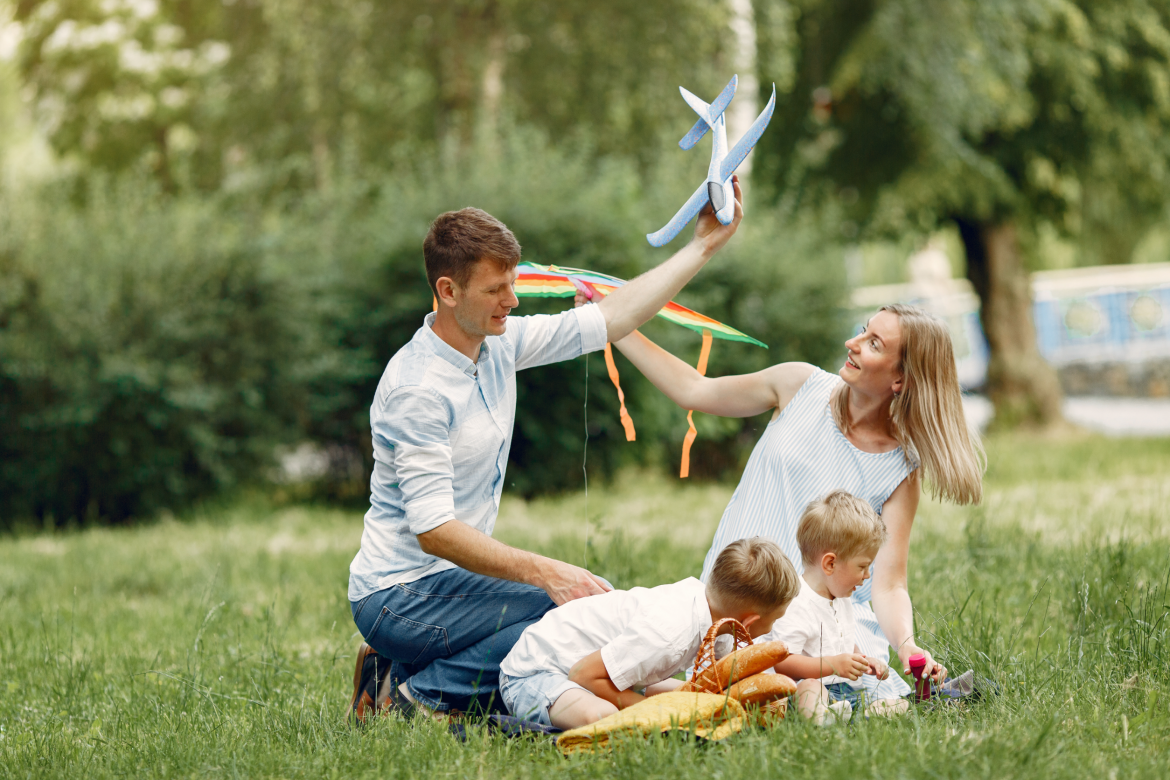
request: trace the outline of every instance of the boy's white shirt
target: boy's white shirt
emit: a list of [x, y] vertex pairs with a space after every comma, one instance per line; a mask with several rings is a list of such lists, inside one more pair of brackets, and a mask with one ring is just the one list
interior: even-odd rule
[[[827, 599], [816, 592], [802, 576], [800, 592], [789, 605], [783, 617], [776, 621], [768, 634], [759, 638], [757, 642], [780, 640], [785, 643], [790, 654], [812, 657], [823, 657], [854, 652], [856, 645], [856, 626], [852, 600], [848, 598]], [[835, 675], [830, 675], [820, 678], [824, 685], [844, 682], [856, 689], [864, 687], [860, 680], [854, 681]]]
[[672, 677], [693, 663], [701, 641], [712, 623], [703, 583], [693, 577], [680, 582], [651, 588], [636, 588], [626, 591], [617, 590], [569, 602], [548, 612], [541, 620], [527, 628], [501, 664], [501, 672], [513, 679], [545, 672], [555, 672], [567, 675], [574, 664], [598, 649], [611, 680], [620, 691], [644, 687]]

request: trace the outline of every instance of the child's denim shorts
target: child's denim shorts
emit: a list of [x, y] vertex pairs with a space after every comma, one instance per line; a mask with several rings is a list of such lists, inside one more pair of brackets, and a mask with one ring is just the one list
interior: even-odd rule
[[837, 682], [825, 686], [827, 692], [829, 697], [830, 703], [834, 703], [844, 700], [849, 701], [852, 708], [856, 711], [862, 709], [865, 703], [866, 692], [864, 688], [853, 688], [849, 683], [843, 682]]
[[584, 689], [579, 685], [568, 680], [567, 676], [558, 672], [549, 671], [519, 678], [512, 678], [502, 673], [499, 676], [499, 690], [504, 703], [511, 715], [548, 727], [552, 726], [549, 714], [549, 709], [561, 695], [574, 688]]

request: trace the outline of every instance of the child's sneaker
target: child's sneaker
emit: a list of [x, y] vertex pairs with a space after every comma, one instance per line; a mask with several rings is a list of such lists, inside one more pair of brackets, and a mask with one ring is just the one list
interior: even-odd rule
[[852, 706], [850, 702], [846, 700], [841, 700], [830, 705], [816, 716], [815, 723], [820, 726], [828, 726], [840, 723], [846, 723], [850, 721], [852, 714]]

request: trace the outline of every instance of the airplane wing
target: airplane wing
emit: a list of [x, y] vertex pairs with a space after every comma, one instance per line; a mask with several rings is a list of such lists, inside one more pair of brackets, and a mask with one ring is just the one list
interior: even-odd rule
[[761, 136], [768, 125], [772, 117], [775, 105], [775, 86], [774, 83], [770, 100], [756, 120], [724, 158], [720, 166], [720, 176], [722, 181], [726, 181], [750, 152]]
[[[734, 96], [737, 88], [738, 78], [735, 74], [729, 83], [710, 106], [680, 87], [684, 100], [699, 114], [700, 118], [680, 141], [679, 145], [684, 151], [691, 148], [710, 130], [710, 125], [707, 120], [707, 115], [713, 121], [724, 112]], [[692, 99], [702, 106], [702, 110], [696, 106]]]
[[663, 228], [652, 234], [647, 234], [647, 238], [650, 244], [655, 247], [660, 247], [670, 242], [700, 211], [709, 201], [707, 182], [705, 180], [683, 206]]

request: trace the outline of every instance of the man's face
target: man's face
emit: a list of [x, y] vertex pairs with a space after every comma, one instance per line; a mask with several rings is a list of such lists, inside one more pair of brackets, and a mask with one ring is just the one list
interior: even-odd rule
[[516, 268], [507, 270], [493, 261], [481, 259], [475, 264], [468, 284], [462, 289], [455, 287], [457, 304], [454, 309], [454, 316], [461, 329], [471, 336], [499, 336], [505, 333], [507, 316], [519, 303], [513, 288], [519, 272]]

